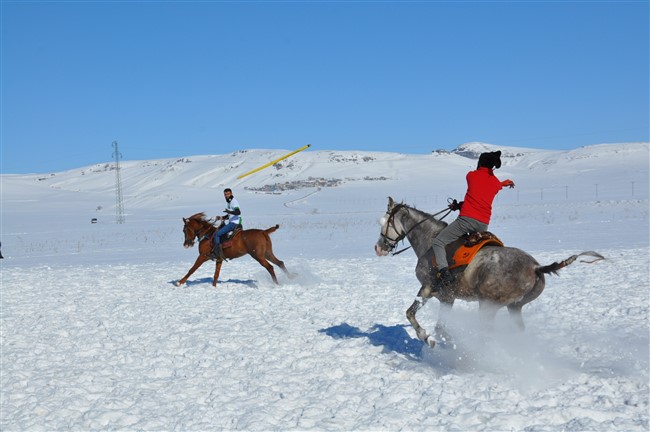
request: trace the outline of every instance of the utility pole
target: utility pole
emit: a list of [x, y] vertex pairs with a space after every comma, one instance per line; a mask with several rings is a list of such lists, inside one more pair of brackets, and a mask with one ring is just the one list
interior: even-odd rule
[[112, 146], [114, 149], [113, 155], [115, 160], [116, 182], [116, 223], [121, 224], [125, 223], [125, 219], [124, 212], [122, 192], [121, 186], [120, 167], [119, 160], [122, 156], [118, 149], [118, 145], [117, 141], [113, 141]]

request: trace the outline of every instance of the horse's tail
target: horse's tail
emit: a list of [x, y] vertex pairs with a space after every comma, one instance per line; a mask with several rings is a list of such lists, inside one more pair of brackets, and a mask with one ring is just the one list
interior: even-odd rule
[[265, 230], [263, 231], [267, 234], [270, 234], [274, 232], [278, 229], [279, 229], [279, 225], [277, 223], [276, 225]]
[[558, 276], [558, 271], [563, 268], [571, 264], [580, 256], [586, 255], [596, 258], [588, 262], [584, 260], [580, 262], [589, 263], [593, 263], [606, 258], [596, 252], [592, 251], [587, 251], [581, 253], [577, 255], [574, 255], [560, 262], [555, 262], [549, 265], [537, 267], [535, 270], [538, 275], [552, 273]]

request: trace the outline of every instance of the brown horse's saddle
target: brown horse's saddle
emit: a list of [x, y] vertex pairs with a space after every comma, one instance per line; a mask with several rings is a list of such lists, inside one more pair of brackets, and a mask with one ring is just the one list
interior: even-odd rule
[[227, 233], [222, 237], [221, 242], [221, 246], [223, 250], [232, 246], [232, 241], [234, 240], [235, 236], [239, 234], [242, 230], [242, 226], [240, 223], [234, 230]]
[[[446, 246], [446, 252], [450, 270], [459, 267], [468, 265], [473, 259], [479, 250], [483, 247], [488, 245], [504, 247], [503, 242], [495, 235], [487, 231], [483, 232], [474, 232], [466, 234], [459, 239]], [[432, 256], [432, 263], [433, 267], [437, 267], [435, 260], [435, 256]]]

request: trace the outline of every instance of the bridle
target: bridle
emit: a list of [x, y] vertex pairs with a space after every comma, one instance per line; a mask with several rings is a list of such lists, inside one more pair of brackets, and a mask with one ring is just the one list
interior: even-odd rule
[[205, 226], [203, 230], [196, 230], [188, 226], [188, 223], [186, 222], [183, 229], [186, 239], [191, 238], [191, 243], [193, 246], [195, 238], [201, 239], [206, 236], [212, 226], [211, 224]]
[[[397, 204], [391, 209], [387, 211], [388, 217], [385, 223], [380, 231], [380, 240], [385, 249], [390, 252], [394, 250], [398, 243], [404, 239], [409, 232], [404, 232], [400, 233], [395, 224], [395, 216], [400, 209], [406, 208], [406, 204]], [[392, 238], [388, 235], [389, 228], [392, 228], [392, 230], [396, 235], [396, 237]], [[393, 254], [401, 253], [402, 251]]]
[[[388, 218], [385, 223], [380, 232], [380, 240], [387, 251], [392, 253], [392, 255], [397, 255], [411, 248], [411, 246], [409, 246], [396, 252], [392, 252], [395, 249], [398, 243], [408, 236], [408, 234], [421, 224], [430, 219], [436, 220], [435, 216], [445, 213], [439, 220], [444, 219], [451, 211], [450, 209], [446, 208], [434, 214], [429, 218], [425, 218], [415, 224], [409, 229], [401, 233], [400, 233], [395, 224], [395, 216], [400, 209], [405, 208], [408, 212], [410, 209], [406, 204], [401, 203], [394, 206], [388, 213]], [[388, 237], [388, 229], [392, 227], [392, 231], [398, 235], [394, 238]]]

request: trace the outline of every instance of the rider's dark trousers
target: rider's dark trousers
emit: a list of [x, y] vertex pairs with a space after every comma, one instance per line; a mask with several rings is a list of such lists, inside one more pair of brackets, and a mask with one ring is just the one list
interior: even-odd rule
[[448, 265], [445, 249], [445, 246], [451, 243], [467, 233], [472, 232], [479, 232], [488, 230], [488, 225], [475, 219], [463, 216], [458, 218], [446, 227], [438, 234], [433, 241], [433, 249], [437, 264], [438, 264], [438, 270], [449, 266]]

